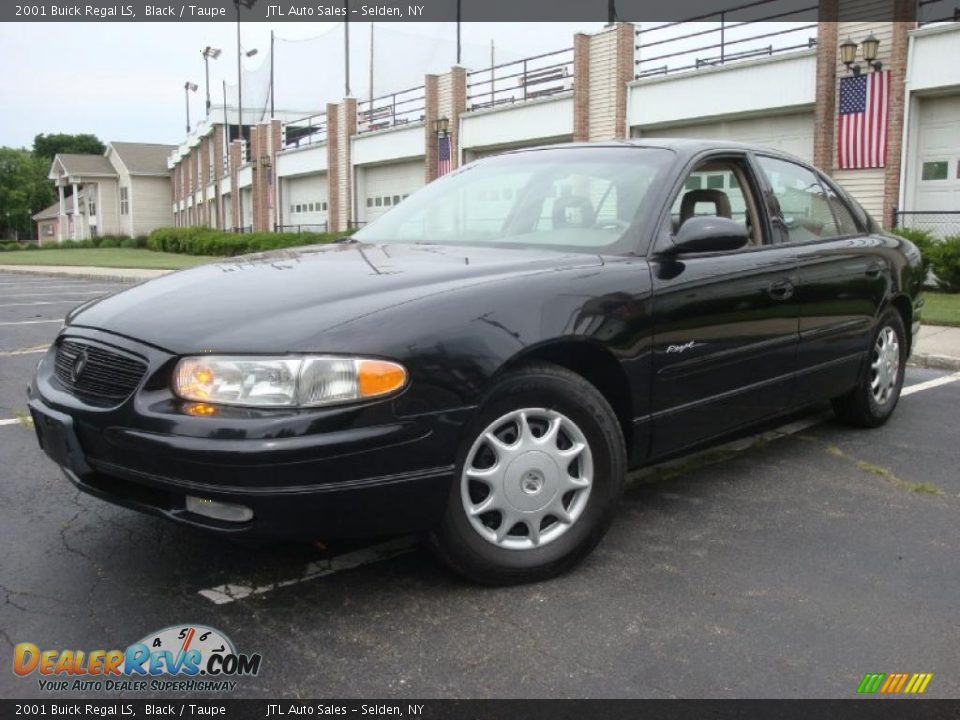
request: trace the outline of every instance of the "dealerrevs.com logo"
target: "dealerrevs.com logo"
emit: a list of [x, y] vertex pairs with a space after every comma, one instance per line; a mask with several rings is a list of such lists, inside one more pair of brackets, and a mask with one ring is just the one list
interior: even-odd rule
[[104, 650], [42, 649], [32, 643], [19, 643], [14, 647], [13, 672], [22, 678], [36, 676], [40, 691], [57, 692], [96, 691], [110, 692], [151, 691], [199, 692], [204, 691], [233, 691], [238, 683], [237, 677], [258, 675], [262, 655], [238, 653], [232, 641], [218, 630], [202, 625], [169, 626], [123, 649]]

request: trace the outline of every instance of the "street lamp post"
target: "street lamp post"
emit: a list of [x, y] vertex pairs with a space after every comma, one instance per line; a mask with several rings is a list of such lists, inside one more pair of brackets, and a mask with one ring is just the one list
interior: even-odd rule
[[223, 53], [220, 49], [207, 46], [202, 51], [202, 55], [204, 59], [205, 69], [206, 115], [209, 116], [211, 105], [210, 87], [209, 64], [210, 59], [216, 59]]
[[186, 121], [186, 130], [188, 135], [191, 130], [189, 100], [189, 93], [198, 91], [198, 85], [189, 81], [184, 83], [185, 97]]

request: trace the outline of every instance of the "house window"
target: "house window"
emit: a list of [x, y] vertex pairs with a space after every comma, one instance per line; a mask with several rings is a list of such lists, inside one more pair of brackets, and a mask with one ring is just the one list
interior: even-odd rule
[[373, 198], [369, 198], [369, 196], [366, 200], [366, 208], [367, 206], [369, 208], [373, 206]]
[[[322, 202], [322, 211], [327, 211], [328, 208], [327, 203], [328, 202]], [[369, 208], [369, 203], [368, 206]]]
[[948, 161], [944, 160], [942, 161], [936, 161], [924, 162], [922, 165], [922, 181], [939, 180], [943, 180], [947, 179], [948, 173]]
[[120, 187], [120, 215], [129, 215], [129, 206], [128, 187]]
[[393, 205], [397, 205], [400, 201], [400, 196], [398, 195], [394, 195], [393, 198]]
[[93, 201], [87, 201], [87, 214], [91, 217], [96, 216], [97, 212], [96, 203]]
[[382, 202], [383, 198], [381, 197], [376, 197], [375, 200], [375, 206], [377, 207], [381, 207], [383, 203]]

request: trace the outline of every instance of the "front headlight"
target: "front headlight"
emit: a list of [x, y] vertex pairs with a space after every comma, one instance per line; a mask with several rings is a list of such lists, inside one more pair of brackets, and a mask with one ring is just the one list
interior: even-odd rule
[[407, 371], [397, 363], [380, 360], [331, 356], [252, 357], [184, 357], [175, 367], [173, 387], [175, 393], [184, 400], [228, 405], [266, 407], [315, 407], [380, 397], [400, 390], [407, 382]]

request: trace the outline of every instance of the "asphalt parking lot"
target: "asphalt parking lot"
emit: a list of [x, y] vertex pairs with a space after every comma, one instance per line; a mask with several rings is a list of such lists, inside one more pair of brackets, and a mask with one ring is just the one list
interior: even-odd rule
[[0, 273], [0, 645], [3, 649], [0, 697], [43, 697], [35, 677], [23, 680], [8, 670], [13, 644], [30, 641], [43, 648], [101, 649], [120, 648], [166, 626], [196, 622], [220, 629], [243, 651], [263, 654], [261, 673], [238, 684], [237, 697], [590, 697], [852, 697], [865, 672], [933, 672], [927, 697], [960, 697], [960, 525], [960, 378], [939, 371], [909, 369], [907, 392], [889, 425], [874, 431], [852, 431], [812, 412], [777, 428], [634, 477], [618, 520], [600, 548], [577, 570], [552, 582], [506, 589], [477, 588], [454, 577], [411, 541], [322, 549], [308, 544], [252, 548], [103, 503], [76, 491], [40, 451], [26, 419], [25, 384], [70, 306], [119, 287], [116, 283]]

